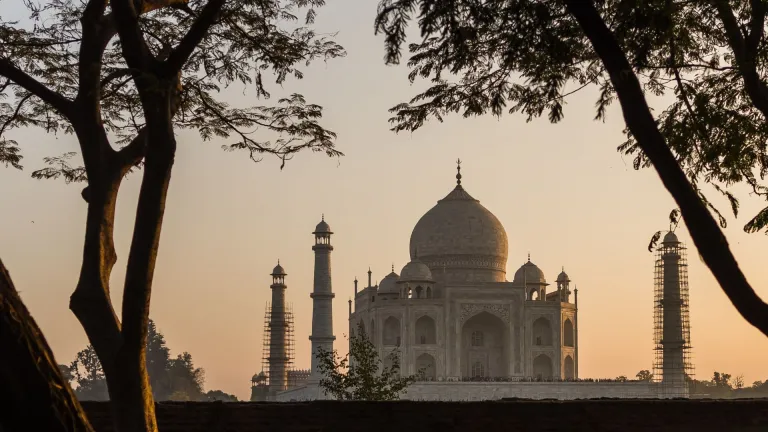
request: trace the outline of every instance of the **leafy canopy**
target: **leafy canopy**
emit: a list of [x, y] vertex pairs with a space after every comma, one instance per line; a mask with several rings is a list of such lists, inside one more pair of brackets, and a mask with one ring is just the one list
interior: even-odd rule
[[390, 353], [383, 365], [379, 357], [377, 350], [366, 335], [363, 327], [359, 324], [357, 332], [350, 337], [350, 352], [342, 359], [335, 350], [331, 352], [320, 349], [316, 355], [319, 361], [319, 369], [322, 376], [319, 384], [322, 389], [337, 400], [359, 400], [378, 401], [397, 400], [409, 385], [416, 380], [416, 376], [401, 376], [399, 351], [395, 350]]
[[[727, 188], [745, 182], [754, 194], [768, 200], [768, 189], [762, 183], [768, 170], [766, 143], [768, 136], [768, 88], [765, 75], [768, 64], [768, 49], [764, 36], [766, 5], [756, 0], [693, 2], [682, 0], [596, 0], [596, 6], [649, 94], [673, 96], [671, 103], [656, 117], [659, 129], [702, 200], [725, 227], [727, 220], [700, 190], [700, 183], [707, 183], [727, 198], [734, 216], [738, 215], [739, 201]], [[546, 114], [551, 123], [562, 120], [567, 96], [591, 85], [599, 88], [595, 119], [604, 120], [607, 106], [617, 98], [610, 79], [573, 16], [568, 13], [562, 1], [506, 0], [381, 0], [375, 24], [376, 32], [384, 34], [387, 63], [400, 63], [410, 21], [417, 20], [421, 39], [408, 45], [410, 80], [427, 79], [432, 83], [427, 90], [392, 108], [393, 131], [416, 131], [431, 117], [441, 121], [447, 114], [458, 113], [465, 117], [490, 113], [499, 117], [506, 112], [526, 114], [528, 121]], [[627, 129], [627, 140], [617, 150], [634, 157], [634, 168], [650, 167], [650, 162]], [[768, 206], [743, 226], [748, 233], [768, 227]], [[729, 18], [737, 31], [727, 31]]]
[[[300, 150], [309, 149], [335, 157], [342, 154], [334, 148], [334, 133], [320, 126], [321, 107], [307, 102], [302, 95], [293, 94], [279, 99], [274, 106], [233, 106], [226, 102], [226, 88], [235, 83], [255, 88], [255, 99], [268, 99], [271, 95], [264, 83], [266, 75], [273, 76], [279, 86], [289, 77], [302, 79], [301, 67], [315, 61], [344, 56], [344, 50], [327, 35], [318, 35], [310, 27], [316, 15], [315, 8], [322, 6], [325, 0], [231, 0], [226, 2], [212, 25], [180, 70], [174, 120], [174, 128], [194, 130], [206, 141], [218, 136], [229, 139], [224, 149], [246, 151], [255, 162], [264, 154], [276, 155], [284, 162]], [[27, 127], [39, 127], [50, 133], [74, 131], [71, 117], [61, 114], [66, 101], [83, 101], [95, 94], [86, 88], [93, 72], [97, 73], [97, 92], [100, 120], [117, 148], [123, 148], [137, 138], [146, 122], [132, 74], [123, 57], [114, 14], [108, 5], [104, 17], [87, 16], [89, 3], [75, 0], [24, 1], [18, 7], [26, 7], [29, 18], [23, 21], [9, 21], [0, 17], [0, 163], [21, 169], [22, 154], [19, 142], [9, 137], [10, 130]], [[151, 54], [163, 60], [181, 43], [186, 31], [201, 13], [208, 2], [201, 0], [144, 0], [139, 23]], [[32, 173], [35, 178], [62, 178], [68, 182], [87, 181], [85, 169], [72, 164], [73, 152], [45, 159], [47, 167]], [[94, 39], [94, 22], [105, 48], [100, 58], [88, 58], [81, 44]]]

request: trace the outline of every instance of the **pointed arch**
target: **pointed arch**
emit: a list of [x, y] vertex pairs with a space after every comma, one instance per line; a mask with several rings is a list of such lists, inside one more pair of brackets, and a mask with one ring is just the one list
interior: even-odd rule
[[573, 379], [574, 377], [574, 362], [573, 358], [569, 355], [565, 357], [564, 364], [564, 378], [567, 379]]
[[552, 328], [550, 322], [547, 318], [541, 317], [534, 321], [533, 326], [533, 345], [550, 346], [552, 345]]
[[569, 317], [564, 321], [563, 326], [563, 345], [569, 347], [574, 347], [574, 327]]
[[436, 375], [436, 363], [434, 358], [431, 354], [423, 353], [416, 358], [416, 373], [429, 380], [435, 379]]
[[383, 345], [388, 346], [399, 346], [401, 341], [401, 327], [400, 320], [393, 316], [391, 316], [386, 319], [384, 323], [383, 334]]
[[425, 315], [419, 318], [418, 318], [415, 324], [415, 344], [419, 345], [430, 344], [436, 344], [436, 325], [434, 320], [429, 316]]
[[551, 358], [545, 354], [541, 354], [535, 358], [533, 362], [533, 373], [536, 378], [543, 379], [547, 379], [552, 378], [552, 370], [553, 370]]

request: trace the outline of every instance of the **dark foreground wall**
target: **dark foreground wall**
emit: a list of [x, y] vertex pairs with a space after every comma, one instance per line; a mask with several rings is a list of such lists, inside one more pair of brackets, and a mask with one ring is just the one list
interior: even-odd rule
[[[435, 402], [342, 402], [324, 401], [295, 403], [158, 403], [157, 410], [160, 432], [297, 432], [392, 431], [396, 432], [511, 431], [598, 431], [602, 432], [671, 431], [768, 432], [768, 399], [755, 400], [696, 400], [692, 401], [626, 400], [552, 401]], [[97, 432], [111, 432], [109, 408], [106, 402], [82, 402]]]

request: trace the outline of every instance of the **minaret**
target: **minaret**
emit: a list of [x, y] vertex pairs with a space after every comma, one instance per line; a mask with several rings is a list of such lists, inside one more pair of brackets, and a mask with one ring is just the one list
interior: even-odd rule
[[288, 324], [286, 319], [285, 296], [286, 285], [285, 284], [285, 279], [286, 274], [279, 262], [271, 274], [273, 280], [271, 285], [272, 295], [271, 310], [269, 323], [270, 335], [270, 341], [268, 362], [269, 366], [269, 387], [270, 393], [286, 390], [287, 386], [287, 365], [289, 360], [287, 350], [287, 342]]
[[312, 248], [315, 253], [314, 280], [313, 291], [310, 296], [313, 300], [312, 332], [309, 338], [311, 342], [312, 351], [310, 380], [316, 382], [320, 380], [317, 355], [320, 348], [327, 352], [332, 352], [335, 338], [333, 334], [332, 301], [335, 296], [332, 291], [331, 268], [331, 252], [333, 248], [330, 242], [330, 238], [333, 233], [323, 216], [322, 220], [317, 226], [313, 233], [315, 237], [315, 243]]
[[661, 354], [661, 360], [657, 356], [656, 369], [661, 371], [661, 382], [665, 396], [672, 397], [687, 397], [686, 375], [690, 374], [691, 368], [689, 361], [690, 343], [690, 333], [688, 309], [687, 263], [685, 262], [684, 247], [672, 231], [666, 234], [660, 247], [657, 252], [656, 275], [656, 295], [655, 338], [657, 354]]

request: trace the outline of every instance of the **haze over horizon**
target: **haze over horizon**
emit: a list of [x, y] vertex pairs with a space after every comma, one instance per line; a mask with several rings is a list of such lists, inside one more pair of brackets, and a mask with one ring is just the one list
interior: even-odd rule
[[[530, 253], [551, 284], [563, 266], [579, 290], [579, 376], [612, 378], [652, 368], [653, 256], [646, 248], [653, 232], [668, 228], [668, 213], [676, 206], [652, 169], [632, 170], [632, 161], [617, 152], [624, 124], [618, 103], [611, 106], [606, 123], [593, 121], [597, 91], [589, 88], [569, 97], [564, 120], [554, 126], [544, 118], [528, 123], [519, 115], [474, 118], [448, 117], [443, 124], [433, 120], [414, 134], [389, 132], [387, 109], [413, 96], [422, 85], [410, 86], [406, 66], [385, 67], [382, 37], [374, 36], [372, 26], [377, 1], [336, 1], [319, 10], [317, 29], [338, 34], [337, 41], [347, 49], [347, 57], [307, 67], [304, 80], [269, 87], [274, 92], [272, 101], [256, 101], [254, 89], [233, 88], [226, 91], [233, 106], [274, 102], [279, 96], [295, 92], [324, 107], [323, 124], [338, 133], [337, 148], [347, 155], [338, 160], [303, 152], [279, 169], [280, 162], [269, 158], [255, 165], [245, 154], [222, 152], [220, 138], [206, 143], [190, 130], [179, 133], [179, 148], [168, 198], [153, 289], [151, 314], [175, 355], [187, 350], [206, 372], [206, 389], [220, 389], [248, 400], [251, 376], [261, 369], [264, 305], [270, 300], [270, 273], [279, 258], [287, 273], [287, 301], [293, 304], [297, 367], [308, 368], [313, 266], [312, 231], [323, 214], [333, 230], [334, 329], [340, 354], [346, 353], [347, 299], [352, 296], [355, 276], [365, 286], [369, 265], [375, 282], [408, 262], [408, 239], [418, 219], [455, 186], [455, 159], [462, 158], [462, 186], [500, 219], [509, 236], [508, 280]], [[61, 364], [68, 364], [87, 343], [84, 332], [67, 306], [80, 270], [86, 204], [79, 195], [83, 185], [31, 179], [30, 172], [43, 166], [42, 158], [78, 150], [74, 137], [46, 135], [42, 130], [16, 130], [12, 136], [23, 146], [25, 171], [0, 168], [0, 193], [5, 211], [0, 215], [0, 256]], [[744, 376], [746, 385], [768, 378], [768, 340], [736, 312], [698, 255], [683, 223], [676, 232], [688, 248], [693, 357], [698, 379], [710, 379], [714, 370]], [[760, 296], [768, 299], [768, 275], [764, 270], [768, 239], [762, 234], [745, 234], [740, 227], [765, 205], [740, 186], [734, 190], [743, 203], [738, 220], [728, 213], [729, 203], [710, 190], [706, 190], [730, 222], [725, 234], [741, 267]], [[115, 230], [118, 261], [112, 274], [114, 307], [119, 312], [140, 176], [132, 173], [122, 185]]]

